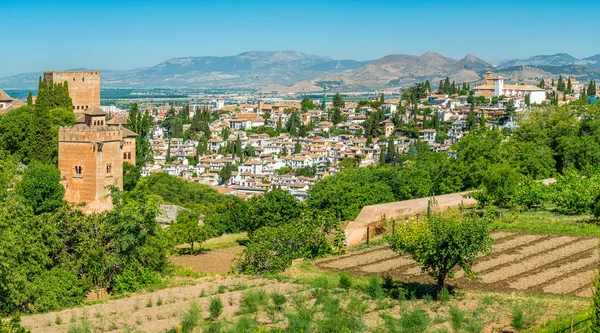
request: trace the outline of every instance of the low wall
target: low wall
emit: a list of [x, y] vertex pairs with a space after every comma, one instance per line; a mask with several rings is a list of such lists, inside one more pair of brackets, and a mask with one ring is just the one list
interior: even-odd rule
[[[364, 243], [366, 237], [367, 227], [376, 226], [380, 224], [383, 218], [390, 219], [400, 219], [404, 217], [427, 211], [429, 198], [415, 199], [363, 207], [356, 219], [348, 224], [345, 229], [346, 239], [348, 246], [355, 246]], [[451, 194], [436, 196], [437, 205], [435, 209], [445, 209], [453, 207], [457, 207], [462, 204], [467, 205], [472, 205], [478, 203], [475, 199], [463, 197], [470, 192], [460, 192]]]

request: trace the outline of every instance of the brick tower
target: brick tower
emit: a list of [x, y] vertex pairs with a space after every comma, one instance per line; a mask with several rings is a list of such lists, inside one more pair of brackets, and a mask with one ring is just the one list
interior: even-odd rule
[[68, 82], [69, 94], [73, 103], [73, 108], [75, 113], [81, 113], [90, 108], [100, 108], [100, 71], [44, 71], [44, 80], [48, 82], [61, 83]]
[[65, 200], [74, 203], [85, 203], [84, 212], [99, 212], [112, 208], [112, 202], [109, 196], [110, 192], [106, 187], [110, 185], [123, 189], [123, 171], [122, 167], [124, 161], [135, 161], [135, 138], [136, 134], [120, 126], [106, 126], [106, 118], [104, 113], [95, 107], [84, 111], [84, 123], [69, 127], [59, 127], [59, 150], [58, 167], [61, 173], [61, 183], [65, 188]]

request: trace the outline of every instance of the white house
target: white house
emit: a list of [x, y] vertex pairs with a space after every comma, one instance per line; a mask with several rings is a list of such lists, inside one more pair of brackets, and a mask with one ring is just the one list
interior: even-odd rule
[[437, 132], [435, 129], [425, 129], [420, 131], [419, 132], [420, 138], [424, 141], [428, 142], [431, 146], [432, 145], [435, 143], [435, 140]]
[[523, 97], [529, 95], [530, 103], [533, 104], [542, 104], [546, 98], [546, 94], [544, 89], [531, 85], [520, 85], [504, 84], [504, 78], [500, 76], [494, 76], [492, 72], [487, 72], [485, 75], [485, 84], [477, 86], [473, 89], [475, 92], [475, 96], [486, 95], [492, 94], [497, 97], [501, 96], [512, 97]]

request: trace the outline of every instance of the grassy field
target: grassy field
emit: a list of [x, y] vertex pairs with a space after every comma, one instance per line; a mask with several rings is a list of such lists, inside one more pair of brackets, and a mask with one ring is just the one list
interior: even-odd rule
[[500, 230], [513, 231], [537, 232], [541, 233], [582, 236], [592, 236], [596, 237], [600, 236], [600, 222], [591, 215], [566, 215], [557, 213], [550, 209], [539, 210], [532, 210], [521, 212], [506, 212], [493, 226]]
[[363, 277], [322, 270], [310, 262], [304, 262], [279, 275], [263, 277], [234, 276], [201, 278], [191, 285], [135, 295], [131, 297], [63, 311], [24, 317], [23, 324], [34, 332], [104, 332], [108, 331], [139, 332], [383, 332], [467, 332], [498, 332], [511, 327], [517, 330], [522, 330], [571, 313], [585, 311], [589, 306], [589, 300], [581, 298], [544, 295], [530, 295], [519, 293], [498, 293], [462, 290], [456, 290], [439, 301], [433, 301], [433, 285], [404, 284], [375, 277]]
[[227, 248], [238, 246], [242, 243], [248, 240], [247, 233], [239, 233], [235, 234], [225, 234], [219, 237], [210, 239], [202, 243], [197, 249], [199, 250], [203, 249], [209, 251]]

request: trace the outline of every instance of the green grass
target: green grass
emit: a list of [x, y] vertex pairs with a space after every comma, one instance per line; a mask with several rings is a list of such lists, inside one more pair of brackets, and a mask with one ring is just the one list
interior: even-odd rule
[[247, 233], [240, 233], [236, 234], [226, 234], [219, 237], [210, 239], [204, 242], [195, 249], [199, 250], [200, 249], [209, 251], [239, 246], [241, 242], [247, 241], [248, 239]]
[[531, 232], [568, 235], [585, 236], [600, 236], [600, 223], [590, 215], [563, 215], [550, 210], [531, 210], [519, 213], [514, 219], [508, 218], [504, 218], [494, 223], [498, 230]]

